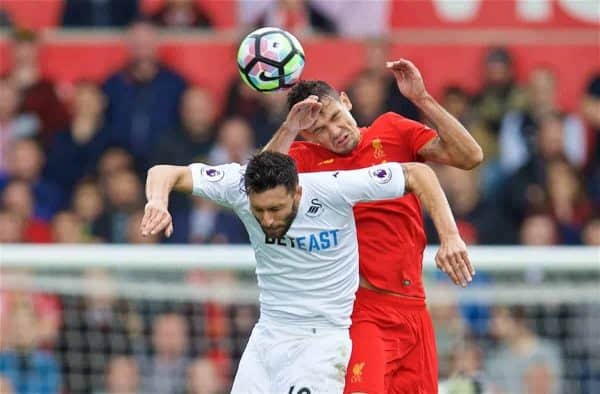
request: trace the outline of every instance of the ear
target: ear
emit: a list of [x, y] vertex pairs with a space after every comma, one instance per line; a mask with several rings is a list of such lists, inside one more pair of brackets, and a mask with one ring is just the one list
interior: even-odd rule
[[341, 92], [340, 95], [340, 101], [348, 111], [351, 111], [352, 109], [352, 104], [348, 96], [345, 92]]
[[301, 185], [297, 185], [296, 189], [295, 198], [298, 201], [300, 201], [302, 194], [302, 187]]

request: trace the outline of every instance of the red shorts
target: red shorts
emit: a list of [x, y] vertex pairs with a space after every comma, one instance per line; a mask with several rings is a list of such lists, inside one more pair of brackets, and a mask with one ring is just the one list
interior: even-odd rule
[[437, 384], [438, 368], [433, 325], [424, 300], [397, 297], [378, 293], [364, 288], [359, 288], [354, 306], [350, 331], [353, 347], [346, 377], [345, 394], [360, 392], [371, 394], [438, 394]]

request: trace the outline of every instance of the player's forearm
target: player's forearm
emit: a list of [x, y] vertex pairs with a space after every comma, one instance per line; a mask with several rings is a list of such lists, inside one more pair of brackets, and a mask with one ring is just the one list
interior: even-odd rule
[[262, 151], [272, 151], [281, 153], [286, 154], [289, 152], [291, 146], [295, 140], [299, 132], [291, 129], [285, 122], [282, 125], [263, 149]]
[[181, 188], [185, 176], [185, 172], [190, 170], [186, 167], [173, 166], [165, 165], [158, 165], [152, 167], [148, 172], [146, 183], [146, 196], [148, 201], [157, 200], [161, 201], [167, 204], [169, 195], [172, 190], [177, 187]]
[[458, 234], [458, 230], [448, 202], [435, 173], [431, 168], [424, 164], [420, 163], [406, 163], [401, 166], [403, 166], [405, 177], [406, 190], [415, 194], [432, 219], [439, 236], [440, 240], [442, 240]]
[[464, 169], [471, 169], [480, 164], [483, 160], [483, 152], [480, 146], [460, 122], [443, 108], [434, 98], [428, 94], [420, 99], [415, 101], [415, 103], [429, 120], [434, 124], [439, 134], [440, 139], [451, 161], [449, 164]]

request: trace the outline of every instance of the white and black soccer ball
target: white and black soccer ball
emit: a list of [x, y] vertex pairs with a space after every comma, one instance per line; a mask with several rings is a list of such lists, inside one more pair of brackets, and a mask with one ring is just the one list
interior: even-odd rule
[[241, 43], [237, 55], [237, 64], [242, 80], [253, 89], [262, 92], [268, 92], [291, 87], [299, 80], [305, 64], [305, 58], [304, 51], [299, 41], [290, 33], [282, 29], [270, 27], [264, 27], [252, 32], [245, 37]]

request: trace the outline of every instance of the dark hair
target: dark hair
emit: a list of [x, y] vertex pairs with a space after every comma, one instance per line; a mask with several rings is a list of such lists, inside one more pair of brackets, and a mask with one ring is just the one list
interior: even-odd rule
[[284, 186], [290, 194], [295, 191], [298, 184], [298, 174], [294, 160], [290, 156], [276, 152], [264, 151], [253, 156], [248, 163], [244, 178], [245, 189], [247, 194], [254, 193], [261, 193], [279, 186]]
[[316, 95], [320, 99], [328, 96], [338, 100], [339, 96], [338, 92], [327, 83], [320, 80], [305, 80], [299, 82], [291, 88], [287, 95], [288, 109], [290, 109], [297, 103], [307, 98], [312, 95]]

